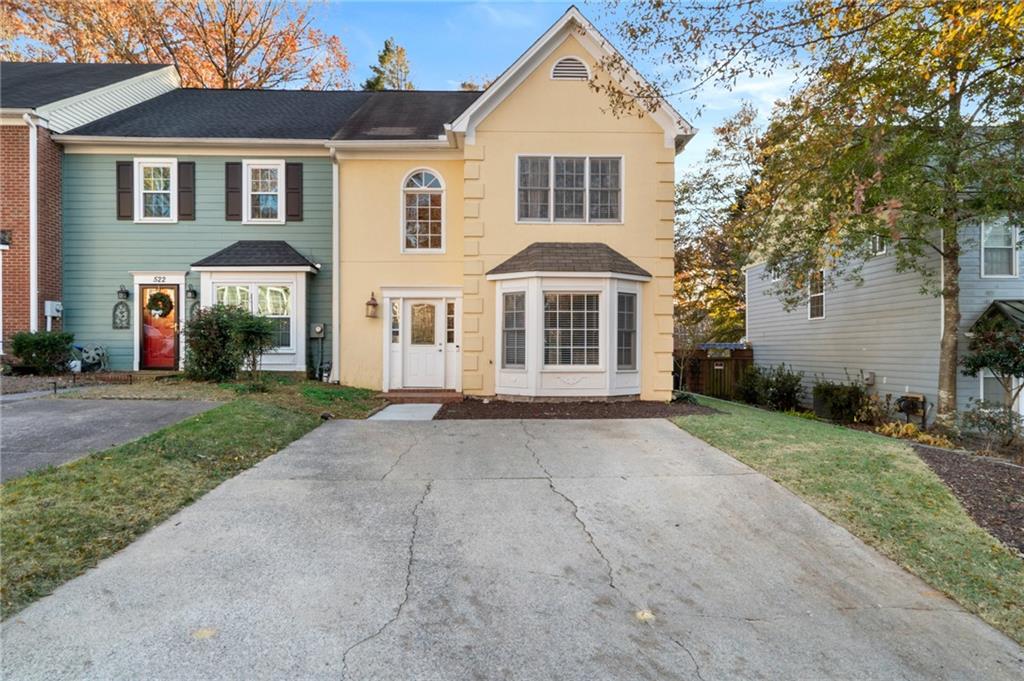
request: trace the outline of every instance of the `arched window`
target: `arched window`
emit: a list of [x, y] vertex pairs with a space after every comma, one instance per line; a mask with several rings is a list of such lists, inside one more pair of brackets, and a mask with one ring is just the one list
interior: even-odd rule
[[438, 176], [430, 170], [418, 170], [408, 175], [403, 188], [403, 203], [404, 207], [403, 228], [403, 250], [440, 251], [444, 249], [443, 224], [444, 187]]

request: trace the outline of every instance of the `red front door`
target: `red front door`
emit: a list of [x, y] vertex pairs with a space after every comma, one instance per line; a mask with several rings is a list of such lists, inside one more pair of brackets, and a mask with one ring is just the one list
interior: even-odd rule
[[[139, 299], [142, 307], [140, 317], [142, 321], [141, 336], [140, 369], [176, 369], [178, 362], [178, 286], [141, 286]], [[157, 294], [164, 294], [170, 301], [170, 305], [166, 305], [166, 298], [162, 309], [150, 309], [150, 298]]]

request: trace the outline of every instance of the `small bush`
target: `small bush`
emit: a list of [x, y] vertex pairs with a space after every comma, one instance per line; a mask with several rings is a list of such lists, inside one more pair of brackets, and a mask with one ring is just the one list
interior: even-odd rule
[[781, 411], [795, 410], [800, 404], [803, 393], [802, 381], [803, 373], [794, 371], [781, 364], [767, 369], [752, 365], [747, 368], [736, 383], [736, 395], [744, 402]]
[[21, 361], [31, 372], [44, 375], [49, 375], [67, 372], [72, 353], [73, 334], [68, 332], [21, 332], [13, 335], [10, 342], [11, 353]]
[[671, 402], [678, 404], [698, 404], [698, 400], [694, 394], [681, 390], [676, 390], [673, 394]]
[[865, 386], [857, 382], [841, 383], [823, 380], [815, 383], [812, 393], [815, 414], [820, 418], [826, 419], [839, 423], [846, 424], [854, 422], [861, 411], [867, 398]]
[[969, 398], [968, 409], [960, 414], [960, 425], [963, 431], [972, 433], [981, 438], [985, 449], [989, 451], [994, 451], [998, 445], [1009, 446], [1017, 437], [1024, 437], [1024, 419], [1019, 412], [1006, 404]]
[[185, 372], [190, 379], [201, 381], [229, 381], [235, 378], [240, 370], [244, 359], [233, 339], [233, 330], [239, 319], [251, 315], [246, 311], [235, 307], [216, 305], [212, 307], [200, 309], [186, 325], [184, 334], [186, 343]]
[[894, 419], [895, 411], [892, 394], [888, 393], [883, 397], [876, 395], [867, 395], [863, 401], [856, 417], [856, 421], [874, 426], [879, 426]]
[[925, 432], [921, 430], [916, 424], [910, 423], [890, 422], [879, 426], [876, 430], [879, 434], [896, 438], [912, 440], [926, 445], [947, 448], [954, 448], [955, 444], [949, 439], [941, 435]]
[[266, 318], [246, 313], [246, 317], [240, 317], [235, 320], [232, 330], [232, 340], [244, 360], [244, 364], [248, 367], [250, 380], [257, 381], [260, 377], [260, 360], [263, 354], [273, 349], [274, 331], [273, 322]]

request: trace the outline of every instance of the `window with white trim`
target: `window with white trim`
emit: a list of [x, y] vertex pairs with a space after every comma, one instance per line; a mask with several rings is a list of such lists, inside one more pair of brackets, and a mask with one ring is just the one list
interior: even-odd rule
[[1007, 221], [992, 223], [985, 223], [981, 225], [982, 235], [981, 249], [982, 257], [982, 277], [1011, 277], [1016, 276], [1017, 264], [1017, 247], [1014, 228]]
[[455, 344], [455, 303], [449, 300], [446, 304], [446, 343], [451, 344]]
[[519, 156], [517, 168], [517, 221], [526, 222], [616, 223], [622, 221], [622, 157], [553, 156]]
[[154, 159], [136, 158], [135, 163], [135, 222], [177, 222], [177, 161], [173, 159]]
[[556, 293], [544, 292], [544, 364], [549, 366], [564, 365], [579, 366], [598, 365], [600, 361], [599, 293]]
[[809, 279], [808, 320], [822, 319], [825, 317], [824, 296], [824, 280], [823, 271], [819, 270], [811, 273]]
[[[983, 370], [980, 374], [980, 397], [983, 401], [1004, 406], [1010, 406], [1013, 395], [1011, 391], [997, 378], [995, 374], [988, 370]], [[1019, 386], [1019, 383], [1014, 382], [1014, 387]]]
[[293, 350], [294, 346], [293, 330], [294, 309], [291, 284], [282, 283], [247, 283], [214, 284], [214, 300], [216, 304], [239, 307], [257, 315], [268, 318], [273, 322], [274, 332], [274, 351], [285, 352]]
[[885, 237], [878, 235], [873, 235], [871, 238], [871, 252], [873, 256], [879, 256], [884, 255], [887, 251], [887, 241]]
[[513, 368], [520, 369], [525, 368], [526, 355], [525, 304], [525, 292], [503, 293], [502, 349], [502, 368]]
[[404, 208], [403, 227], [403, 251], [440, 251], [444, 248], [443, 225], [443, 184], [435, 174], [426, 170], [419, 170], [414, 172], [407, 178], [403, 187], [403, 204]]
[[637, 336], [637, 297], [636, 293], [618, 292], [617, 297], [617, 369], [622, 370], [636, 370]]
[[399, 301], [392, 301], [391, 306], [391, 343], [396, 344], [400, 342], [400, 311], [401, 307]]
[[284, 207], [285, 201], [284, 191], [285, 161], [243, 161], [243, 180], [244, 184], [243, 201], [243, 222], [256, 224], [263, 223], [285, 223]]

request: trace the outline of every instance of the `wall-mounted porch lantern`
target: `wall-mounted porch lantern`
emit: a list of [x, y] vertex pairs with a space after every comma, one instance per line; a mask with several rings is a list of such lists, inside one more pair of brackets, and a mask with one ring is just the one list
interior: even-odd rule
[[130, 293], [128, 289], [122, 284], [119, 288], [116, 294], [119, 300], [126, 300], [130, 297]]
[[378, 315], [378, 309], [379, 305], [377, 301], [374, 296], [372, 291], [369, 300], [365, 303], [366, 310], [365, 314], [367, 318], [376, 318]]
[[187, 284], [186, 290], [185, 294], [187, 299], [194, 300], [198, 298], [198, 293], [191, 284]]

